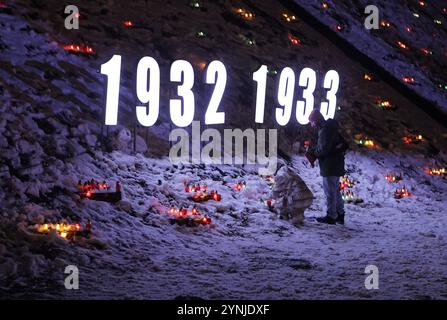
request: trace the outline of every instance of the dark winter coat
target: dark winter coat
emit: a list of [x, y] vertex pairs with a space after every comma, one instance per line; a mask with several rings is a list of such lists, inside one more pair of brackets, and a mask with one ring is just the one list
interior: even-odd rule
[[341, 137], [338, 131], [338, 124], [336, 120], [332, 119], [329, 119], [323, 123], [319, 129], [318, 134], [318, 141], [317, 145], [313, 150], [313, 152], [319, 161], [320, 171], [321, 176], [325, 177], [330, 176], [342, 176], [345, 174], [344, 163], [344, 154], [334, 150], [336, 145], [340, 142]]

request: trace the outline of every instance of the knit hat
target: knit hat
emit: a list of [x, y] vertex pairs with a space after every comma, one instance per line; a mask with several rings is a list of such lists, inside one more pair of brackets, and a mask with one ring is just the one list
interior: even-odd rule
[[319, 109], [314, 109], [309, 116], [309, 122], [313, 122], [317, 123], [325, 120]]

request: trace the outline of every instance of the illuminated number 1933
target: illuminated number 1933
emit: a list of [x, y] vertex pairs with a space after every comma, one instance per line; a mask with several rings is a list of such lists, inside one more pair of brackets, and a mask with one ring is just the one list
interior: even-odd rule
[[[281, 71], [279, 82], [277, 96], [278, 103], [280, 107], [276, 108], [276, 120], [279, 125], [284, 126], [288, 124], [291, 117], [294, 98], [295, 80], [295, 74], [291, 68], [287, 67]], [[316, 72], [310, 68], [305, 68], [301, 71], [298, 82], [298, 85], [303, 88], [302, 96], [303, 100], [298, 99], [296, 102], [296, 118], [298, 123], [304, 125], [309, 123], [308, 117], [314, 108], [314, 94], [316, 87]], [[323, 83], [323, 87], [328, 90], [326, 96], [327, 102], [321, 102], [320, 110], [325, 119], [333, 118], [335, 114], [337, 101], [337, 94], [339, 86], [339, 75], [335, 70], [331, 70], [326, 73]], [[255, 111], [255, 123], [264, 123], [264, 117], [267, 77], [268, 71], [267, 66], [263, 65], [257, 71], [253, 73], [253, 79], [257, 84], [256, 102]]]

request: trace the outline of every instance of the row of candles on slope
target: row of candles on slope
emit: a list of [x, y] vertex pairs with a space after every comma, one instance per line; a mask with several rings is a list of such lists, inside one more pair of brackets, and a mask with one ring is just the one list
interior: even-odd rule
[[[340, 178], [340, 182], [339, 187], [342, 194], [342, 199], [347, 202], [353, 202], [358, 203], [363, 201], [362, 199], [355, 195], [353, 191], [349, 190], [351, 188], [357, 183], [346, 176]], [[394, 198], [399, 199], [408, 197], [412, 196], [408, 189], [404, 186], [401, 188], [397, 188], [394, 193]], [[385, 177], [386, 180], [391, 183], [396, 183], [402, 180], [402, 176], [397, 176], [393, 174], [386, 174]]]
[[[196, 184], [189, 184], [185, 183], [184, 185], [185, 189], [185, 192], [190, 193], [194, 193], [207, 192], [207, 185], [203, 183], [202, 187], [199, 183], [195, 185]], [[241, 191], [241, 190], [246, 188], [246, 183], [245, 181], [241, 181], [234, 185], [234, 189], [237, 191]], [[212, 194], [217, 194], [219, 193], [215, 190], [211, 191]]]
[[[379, 148], [379, 145], [371, 139], [367, 137], [363, 136], [359, 137], [361, 138], [355, 139], [356, 144], [363, 147], [370, 148], [374, 149]], [[414, 144], [419, 144], [423, 142], [424, 140], [423, 136], [419, 134], [410, 134], [403, 137], [402, 138], [403, 143], [407, 145]]]
[[[70, 44], [62, 47], [66, 50], [70, 52], [88, 54], [95, 54], [93, 48], [87, 45], [78, 45]], [[244, 20], [251, 21], [255, 19], [255, 14], [243, 8], [233, 8], [233, 12], [241, 16]], [[301, 40], [289, 32], [287, 37], [292, 45], [297, 46], [301, 45]], [[296, 22], [298, 18], [294, 15], [286, 13], [282, 13], [281, 16], [286, 22]], [[122, 21], [122, 25], [127, 28], [131, 28], [136, 27], [136, 23], [130, 20]], [[239, 36], [243, 38], [242, 40], [248, 45], [254, 45], [255, 43], [254, 39], [251, 39], [242, 35]], [[402, 80], [407, 83], [412, 84], [416, 83], [414, 77], [403, 77]], [[193, 1], [190, 3], [190, 7], [202, 9], [202, 7], [199, 1]], [[398, 46], [403, 49], [408, 49], [407, 45], [401, 41], [397, 41]], [[433, 55], [432, 51], [426, 48], [421, 48], [422, 52], [428, 55]], [[203, 38], [207, 35], [202, 31], [200, 31], [196, 34], [198, 38]], [[344, 30], [343, 24], [339, 24], [335, 27], [338, 32]], [[389, 27], [390, 25], [387, 21], [382, 21], [381, 25], [384, 27]], [[322, 3], [323, 8], [327, 9], [330, 6], [326, 3]], [[447, 84], [443, 86], [447, 91]], [[407, 31], [412, 30], [407, 27]], [[434, 21], [440, 22], [440, 20], [436, 20]]]
[[[413, 85], [416, 84], [416, 79], [411, 76], [405, 76], [400, 79], [405, 83]], [[399, 40], [395, 42], [397, 46], [402, 49], [407, 50], [410, 48], [404, 41]], [[433, 51], [428, 48], [420, 48], [419, 51], [426, 55], [433, 55]], [[391, 27], [391, 23], [383, 19], [380, 23], [381, 27], [387, 28]], [[334, 28], [338, 31], [343, 31], [346, 27], [342, 24], [337, 24]], [[447, 84], [438, 83], [438, 87], [442, 89], [447, 90]], [[442, 24], [442, 21], [438, 19], [434, 19], [434, 23], [440, 25]], [[405, 29], [408, 32], [414, 32], [413, 28], [406, 26]], [[364, 79], [370, 81], [372, 77], [366, 73]], [[328, 9], [329, 7], [328, 3], [323, 3], [322, 6], [324, 9]], [[445, 15], [447, 12], [447, 7], [442, 9], [442, 11]], [[419, 13], [414, 13], [413, 15], [419, 19]]]
[[[77, 184], [78, 190], [80, 192], [85, 193], [86, 196], [89, 197], [94, 193], [97, 192], [105, 192], [110, 191], [111, 187], [104, 181], [100, 183], [94, 179], [89, 180], [83, 183], [80, 179], [78, 182], [78, 186]], [[115, 192], [121, 192], [121, 186], [118, 180], [115, 185]]]
[[[413, 196], [412, 195], [409, 191], [404, 185], [402, 188], [397, 188], [394, 193], [394, 198], [398, 199], [405, 198]], [[393, 174], [387, 174], [386, 173], [385, 178], [389, 183], [397, 183], [401, 181], [402, 181], [402, 176]]]
[[[68, 44], [63, 46], [64, 50], [74, 53], [91, 54], [97, 54], [91, 46], [85, 45]], [[247, 21], [251, 21], [255, 18], [255, 14], [245, 9], [241, 8], [234, 8], [233, 11]], [[288, 38], [291, 44], [295, 46], [301, 45], [301, 40], [297, 37], [288, 32]], [[254, 39], [243, 35], [239, 33], [239, 38], [248, 45], [255, 45], [256, 43]], [[296, 15], [291, 15], [286, 13], [282, 13], [281, 17], [288, 22], [293, 22], [297, 21]], [[136, 27], [136, 23], [130, 20], [122, 21], [122, 25], [127, 28], [132, 28]], [[196, 34], [197, 38], [205, 38], [207, 34], [203, 31], [198, 31]], [[196, 8], [202, 8], [198, 1], [191, 2], [191, 7]]]
[[[418, 84], [415, 78], [411, 76], [403, 76], [401, 79], [404, 83], [412, 85]], [[426, 55], [433, 55], [433, 51], [427, 48], [420, 48], [420, 51]], [[397, 41], [397, 43], [396, 43], [401, 49], [405, 49], [405, 50], [409, 49], [408, 45], [401, 41]], [[447, 90], [447, 84], [445, 83], [438, 82], [437, 84], [438, 88], [445, 90]], [[367, 80], [366, 78], [365, 76], [365, 80]]]
[[[394, 197], [397, 199], [405, 198], [407, 197], [411, 197], [412, 195], [409, 191], [404, 185], [402, 188], [397, 188], [394, 193]], [[386, 174], [385, 177], [386, 180], [391, 183], [397, 183], [402, 180], [402, 177], [397, 175], [391, 174]], [[440, 176], [444, 176], [445, 174], [445, 170], [446, 169], [443, 168], [439, 169], [427, 169], [426, 172], [431, 175]]]
[[[210, 194], [207, 193], [207, 185], [203, 183], [202, 187], [199, 183], [197, 184], [190, 184], [184, 183], [185, 192], [190, 193], [194, 193], [193, 200], [207, 200], [212, 199], [216, 201], [221, 201], [221, 196], [216, 190], [212, 190]], [[270, 189], [272, 189], [275, 183], [275, 177], [270, 175], [263, 178], [266, 182]], [[237, 191], [241, 191], [247, 187], [246, 183], [245, 181], [241, 181], [233, 186], [233, 189]], [[266, 200], [260, 200], [271, 209], [273, 207], [274, 201], [273, 199], [268, 199]]]
[[182, 207], [183, 208], [178, 209], [174, 206], [172, 206], [168, 211], [169, 216], [173, 216], [177, 219], [190, 219], [194, 221], [203, 225], [208, 225], [212, 223], [211, 218], [207, 215], [201, 215], [199, 212], [198, 208], [194, 205], [191, 211], [187, 209]]
[[33, 227], [38, 233], [47, 234], [54, 230], [57, 235], [65, 239], [72, 239], [78, 234], [82, 232], [85, 236], [86, 235], [90, 234], [92, 229], [92, 224], [90, 218], [86, 223], [83, 229], [80, 223], [70, 224], [65, 222], [57, 223], [52, 223], [38, 224]]
[[[385, 110], [391, 110], [395, 109], [394, 105], [388, 100], [378, 100], [377, 102], [377, 106], [382, 109]], [[408, 84], [416, 84], [416, 79], [413, 77], [409, 76], [405, 76], [401, 78], [402, 81]], [[365, 73], [363, 77], [364, 81], [374, 81], [374, 77], [371, 74]], [[447, 90], [447, 84], [438, 83], [437, 86], [441, 89]], [[423, 51], [428, 49], [420, 49], [423, 50]]]

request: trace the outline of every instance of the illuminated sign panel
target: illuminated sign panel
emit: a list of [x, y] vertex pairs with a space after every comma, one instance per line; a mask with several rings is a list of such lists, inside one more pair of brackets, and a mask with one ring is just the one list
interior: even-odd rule
[[[315, 99], [314, 94], [317, 87], [317, 74], [312, 68], [302, 68], [297, 81], [295, 71], [289, 67], [285, 67], [281, 72], [277, 92], [277, 101], [279, 105], [275, 111], [276, 122], [281, 126], [287, 125], [290, 121], [295, 106], [295, 120], [303, 126], [309, 123], [308, 117], [315, 106]], [[137, 120], [143, 127], [152, 127], [158, 119], [160, 106], [160, 68], [156, 60], [151, 57], [143, 57], [138, 64], [136, 74], [136, 95], [140, 103], [136, 107]], [[195, 115], [194, 76], [194, 69], [190, 62], [183, 60], [177, 60], [172, 63], [170, 70], [170, 82], [177, 84], [177, 92], [178, 98], [171, 98], [169, 103], [171, 122], [178, 127], [187, 127], [191, 125]], [[226, 67], [221, 61], [215, 60], [207, 64], [205, 82], [215, 86], [207, 107], [205, 115], [205, 125], [225, 124], [225, 111], [218, 111], [226, 89], [228, 76]], [[110, 60], [101, 66], [101, 73], [107, 77], [107, 88], [105, 112], [105, 125], [117, 125], [118, 119], [118, 107], [122, 57], [115, 54]], [[330, 69], [326, 74], [323, 81], [323, 87], [326, 91], [326, 101], [321, 102], [320, 109], [325, 119], [333, 118], [336, 112], [337, 96], [340, 81], [338, 72]], [[264, 123], [264, 117], [266, 100], [268, 67], [263, 65], [253, 73], [253, 80], [256, 84], [255, 109], [254, 122], [259, 123]], [[302, 88], [302, 96], [295, 96], [296, 86]]]

